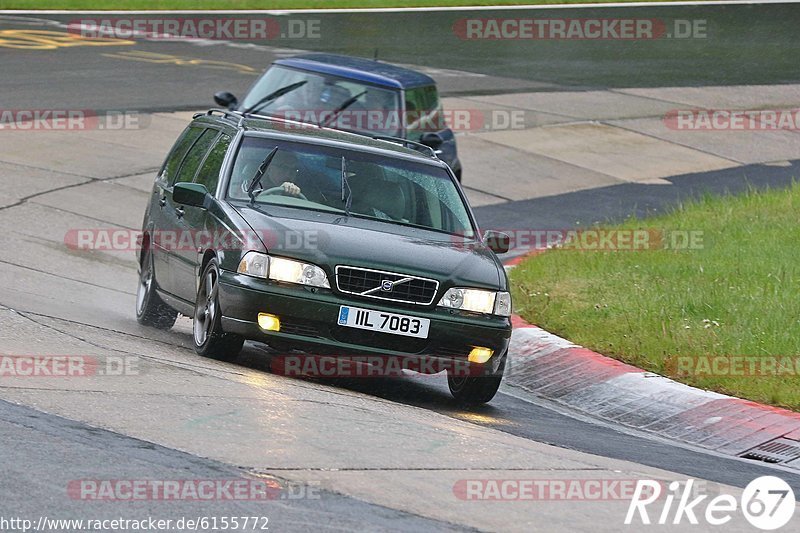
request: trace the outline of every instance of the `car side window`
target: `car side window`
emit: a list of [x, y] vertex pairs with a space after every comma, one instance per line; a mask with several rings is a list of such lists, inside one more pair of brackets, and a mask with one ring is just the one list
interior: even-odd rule
[[231, 142], [231, 137], [225, 134], [221, 134], [216, 143], [209, 153], [202, 165], [195, 179], [196, 183], [203, 184], [212, 195], [215, 193], [220, 176], [223, 161]]
[[167, 183], [173, 183], [177, 174], [180, 164], [188, 150], [203, 132], [203, 128], [195, 127], [190, 126], [186, 128], [174, 145], [165, 162], [159, 175], [161, 179]]
[[176, 175], [174, 180], [171, 185], [181, 182], [192, 182], [200, 164], [208, 151], [216, 136], [218, 131], [214, 129], [206, 129], [195, 142], [186, 154]]
[[405, 96], [406, 111], [405, 124], [408, 132], [407, 137], [413, 140], [426, 132], [435, 132], [446, 128], [444, 117], [436, 86], [432, 85], [416, 88], [406, 91]]

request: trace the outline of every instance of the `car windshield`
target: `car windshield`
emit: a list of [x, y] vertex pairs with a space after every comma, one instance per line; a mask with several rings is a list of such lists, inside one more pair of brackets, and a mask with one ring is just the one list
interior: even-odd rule
[[[398, 92], [339, 77], [308, 72], [273, 65], [254, 85], [241, 105], [241, 109], [255, 108], [251, 112], [315, 124], [323, 124], [338, 129], [394, 136], [402, 135], [402, 121]], [[282, 96], [260, 105], [264, 98], [278, 90], [300, 83], [305, 82]]]
[[[259, 204], [269, 204], [304, 209], [346, 213], [348, 203], [346, 199], [350, 196], [350, 216], [380, 220], [384, 222], [418, 227], [472, 238], [475, 232], [463, 200], [446, 169], [408, 160], [303, 143], [283, 142], [256, 136], [245, 136], [237, 153], [228, 188], [228, 199], [252, 202]], [[269, 161], [262, 176], [258, 180], [258, 171], [277, 146], [277, 150]], [[346, 180], [343, 188], [342, 177], [343, 157]]]

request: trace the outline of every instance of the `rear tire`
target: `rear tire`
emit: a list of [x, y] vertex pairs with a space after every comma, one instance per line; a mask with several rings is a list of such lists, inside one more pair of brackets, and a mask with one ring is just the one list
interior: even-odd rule
[[136, 318], [140, 324], [164, 330], [170, 329], [176, 321], [178, 313], [162, 301], [155, 290], [157, 286], [154, 268], [152, 250], [146, 249], [140, 267], [139, 284], [137, 289], [136, 304]]
[[193, 338], [195, 351], [201, 356], [230, 361], [237, 357], [243, 346], [244, 338], [238, 335], [224, 332], [221, 323], [221, 313], [218, 296], [219, 270], [216, 259], [212, 259], [205, 268], [199, 285], [195, 307], [193, 326]]
[[451, 393], [458, 402], [467, 405], [476, 405], [486, 403], [493, 399], [499, 388], [504, 372], [506, 361], [505, 355], [498, 369], [493, 374], [481, 376], [457, 376], [453, 375], [452, 371], [448, 371], [448, 385]]

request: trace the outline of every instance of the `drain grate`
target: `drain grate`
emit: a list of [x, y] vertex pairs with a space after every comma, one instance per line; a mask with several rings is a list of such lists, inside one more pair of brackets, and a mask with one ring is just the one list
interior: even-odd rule
[[778, 438], [755, 447], [741, 454], [740, 457], [748, 459], [758, 460], [770, 463], [785, 463], [800, 458], [800, 441], [798, 441], [782, 438]]

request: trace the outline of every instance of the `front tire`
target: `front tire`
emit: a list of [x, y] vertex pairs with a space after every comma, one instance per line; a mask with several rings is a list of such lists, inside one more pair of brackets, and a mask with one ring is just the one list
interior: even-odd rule
[[504, 372], [507, 357], [503, 355], [503, 359], [498, 368], [494, 373], [482, 376], [455, 376], [452, 371], [448, 371], [448, 385], [451, 393], [458, 402], [467, 405], [476, 405], [486, 403], [493, 399], [499, 388]]
[[241, 350], [245, 339], [238, 335], [223, 332], [221, 321], [221, 311], [218, 296], [219, 270], [216, 259], [212, 259], [204, 269], [198, 290], [195, 306], [193, 326], [193, 337], [195, 352], [202, 356], [223, 360], [234, 360]]
[[170, 329], [176, 321], [178, 313], [162, 301], [156, 291], [156, 283], [152, 251], [147, 249], [141, 262], [138, 288], [136, 298], [136, 318], [140, 324], [164, 330]]

